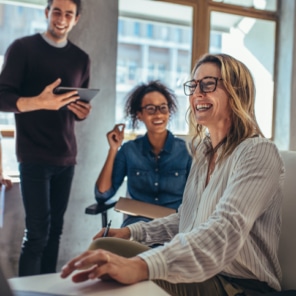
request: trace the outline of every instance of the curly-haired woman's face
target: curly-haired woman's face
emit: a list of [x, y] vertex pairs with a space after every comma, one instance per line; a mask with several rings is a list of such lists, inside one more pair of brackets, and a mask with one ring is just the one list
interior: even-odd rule
[[[197, 123], [205, 126], [209, 129], [221, 127], [224, 128], [229, 128], [231, 123], [231, 110], [229, 102], [229, 95], [226, 90], [221, 79], [221, 73], [220, 69], [216, 64], [212, 63], [205, 63], [198, 67], [195, 73], [193, 78], [198, 84], [194, 92], [190, 97], [190, 104], [195, 117]], [[199, 81], [203, 79], [207, 82], [206, 77], [213, 77], [218, 79], [209, 80], [212, 85], [206, 86], [205, 84], [204, 88], [207, 89], [215, 88], [215, 90], [210, 92], [202, 92], [199, 85]], [[213, 81], [216, 82], [216, 89], [214, 86]]]
[[148, 132], [159, 133], [166, 131], [170, 115], [167, 100], [164, 95], [156, 91], [148, 93], [143, 97], [141, 106], [143, 110], [137, 114], [138, 119], [144, 123], [148, 131]]

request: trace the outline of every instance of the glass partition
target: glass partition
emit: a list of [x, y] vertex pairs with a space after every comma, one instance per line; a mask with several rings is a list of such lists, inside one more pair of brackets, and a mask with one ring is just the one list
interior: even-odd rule
[[[159, 80], [164, 83], [176, 93], [178, 101], [178, 112], [172, 117], [169, 128], [175, 133], [187, 134], [189, 128], [185, 120], [188, 106], [188, 99], [183, 92], [183, 84], [187, 79], [191, 71], [192, 26], [192, 19], [193, 11], [192, 7], [156, 1], [126, 0], [119, 0], [118, 44], [117, 60], [116, 105], [116, 123], [125, 122], [124, 115], [124, 110], [125, 98], [128, 92], [139, 83], [146, 82], [153, 80]], [[142, 133], [145, 128], [141, 127], [137, 133]], [[127, 133], [132, 127], [127, 124]]]
[[[44, 15], [44, 10], [46, 1], [42, 1], [44, 5], [39, 7], [35, 5], [25, 5], [15, 1], [4, 3], [6, 1], [0, 1], [0, 34], [1, 38], [0, 47], [0, 70], [2, 67], [4, 55], [9, 45], [16, 39], [28, 35], [44, 31], [46, 27], [46, 23]], [[15, 150], [15, 139], [12, 137], [2, 139], [3, 159], [3, 169], [6, 174], [15, 175], [18, 170], [18, 165], [16, 161]], [[6, 130], [14, 130], [15, 123], [14, 122], [14, 113], [0, 112], [0, 129], [2, 132]], [[33, 2], [34, 4], [41, 3], [41, 0]], [[32, 3], [33, 1], [26, 1]]]
[[276, 27], [275, 22], [219, 12], [212, 12], [211, 17], [210, 52], [220, 52], [227, 53], [235, 57], [245, 63], [251, 71], [256, 85], [256, 89], [255, 110], [257, 119], [260, 127], [266, 137], [270, 138], [272, 134], [273, 101], [274, 99], [274, 74], [275, 52], [275, 43]]
[[[0, 69], [2, 69], [4, 55], [9, 45], [16, 39], [21, 37], [39, 32], [45, 31], [46, 23], [44, 13], [45, 4], [43, 7], [29, 6], [23, 6], [23, 4], [17, 5], [13, 3], [0, 3], [0, 34], [1, 38], [0, 47]], [[0, 112], [0, 128], [5, 129], [10, 128], [14, 128], [14, 118], [13, 113]]]

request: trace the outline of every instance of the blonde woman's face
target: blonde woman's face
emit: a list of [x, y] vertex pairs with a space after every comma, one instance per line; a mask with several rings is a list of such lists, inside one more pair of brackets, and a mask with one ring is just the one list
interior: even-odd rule
[[[190, 104], [195, 118], [197, 123], [202, 125], [206, 127], [210, 130], [221, 128], [225, 129], [230, 127], [231, 121], [231, 110], [229, 102], [229, 95], [226, 90], [221, 79], [221, 72], [219, 68], [216, 64], [212, 63], [204, 63], [196, 69], [193, 79], [197, 82], [197, 86], [194, 92], [190, 97]], [[198, 82], [206, 77], [213, 77], [217, 78], [217, 85], [214, 91], [205, 93], [201, 91]]]

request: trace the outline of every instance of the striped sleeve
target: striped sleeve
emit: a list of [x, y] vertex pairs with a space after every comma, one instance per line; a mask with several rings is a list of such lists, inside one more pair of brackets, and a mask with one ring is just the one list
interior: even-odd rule
[[284, 170], [283, 163], [278, 151], [274, 144], [265, 139], [258, 138], [245, 140], [222, 164], [216, 166], [215, 171], [208, 186], [204, 188], [206, 175], [202, 169], [207, 165], [207, 160], [194, 164], [190, 173], [184, 194], [183, 202], [179, 217], [179, 230], [176, 234], [177, 226], [172, 227], [172, 217], [168, 217], [167, 220], [156, 220], [149, 224], [141, 224], [135, 227], [131, 234], [139, 241], [149, 240], [152, 242], [161, 240], [161, 236], [167, 243], [163, 246], [138, 255], [148, 263], [150, 279], [164, 279], [174, 283], [183, 282], [202, 282], [217, 274], [223, 274], [239, 278], [256, 279], [267, 282], [272, 288], [279, 289], [280, 266], [277, 257], [277, 251], [281, 220], [280, 216]]

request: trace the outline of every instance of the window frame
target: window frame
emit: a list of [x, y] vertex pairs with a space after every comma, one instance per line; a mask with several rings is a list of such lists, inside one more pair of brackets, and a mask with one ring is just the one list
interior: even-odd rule
[[[271, 132], [271, 139], [273, 142], [275, 135], [275, 123], [276, 101], [278, 74], [277, 70], [279, 46], [278, 39], [279, 41], [279, 14], [281, 1], [277, 0], [276, 10], [274, 11], [261, 10], [250, 7], [228, 4], [220, 2], [216, 2], [209, 0], [153, 0], [153, 1], [173, 3], [176, 4], [191, 6], [193, 10], [192, 37], [192, 51], [191, 68], [192, 68], [196, 60], [204, 54], [208, 52], [210, 40], [210, 30], [211, 12], [219, 12], [233, 14], [265, 20], [274, 21], [276, 29], [275, 43], [274, 70], [273, 110]], [[189, 128], [189, 133], [192, 133], [192, 127]]]
[[[208, 51], [210, 38], [210, 20], [211, 12], [220, 12], [234, 14], [266, 20], [274, 21], [276, 28], [276, 34], [275, 38], [276, 42], [275, 48], [274, 83], [273, 109], [272, 120], [272, 135], [271, 140], [274, 140], [275, 126], [276, 98], [277, 80], [278, 46], [280, 1], [277, 1], [277, 7], [275, 11], [269, 11], [261, 10], [250, 7], [246, 7], [207, 0], [153, 0], [156, 1], [191, 6], [193, 11], [192, 34], [192, 47], [191, 68], [197, 59]], [[17, 0], [1, 1], [0, 2], [9, 2], [17, 4], [44, 6], [43, 0]], [[2, 128], [1, 132], [4, 137], [15, 137], [15, 128]]]

